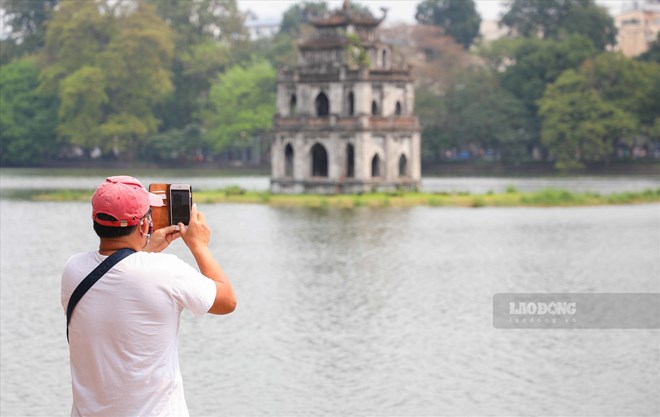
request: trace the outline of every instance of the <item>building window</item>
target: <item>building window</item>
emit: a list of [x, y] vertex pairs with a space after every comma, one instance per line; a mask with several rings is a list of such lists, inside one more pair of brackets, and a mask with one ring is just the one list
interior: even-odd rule
[[371, 114], [373, 115], [377, 115], [379, 114], [378, 105], [376, 101], [374, 100], [372, 101], [371, 110]]
[[293, 177], [294, 175], [294, 153], [292, 145], [290, 143], [286, 145], [285, 152], [285, 176], [288, 177]]
[[349, 179], [354, 177], [354, 159], [355, 161], [354, 152], [354, 147], [351, 143], [346, 146], [346, 175]]
[[375, 154], [372, 159], [371, 164], [371, 176], [374, 177], [380, 177], [380, 159], [378, 154]]
[[395, 114], [398, 116], [402, 114], [402, 109], [401, 104], [398, 100], [396, 103], [395, 112]]
[[347, 106], [348, 108], [347, 107], [348, 112], [347, 112], [349, 116], [353, 116], [354, 114], [354, 95], [352, 91], [350, 92], [349, 92], [347, 101], [348, 101]]
[[381, 57], [381, 64], [382, 68], [386, 68], [387, 66], [387, 52], [386, 50], [382, 50]]
[[402, 154], [399, 159], [399, 177], [409, 177], [408, 173], [407, 160], [406, 155]]
[[317, 143], [311, 148], [312, 166], [312, 177], [328, 177], [328, 157], [327, 152], [324, 146], [318, 143]]
[[329, 102], [328, 98], [325, 93], [321, 92], [316, 98], [315, 102], [316, 112], [317, 116], [321, 117], [325, 117], [329, 115]]
[[290, 97], [290, 101], [289, 105], [290, 115], [295, 115], [296, 113], [297, 98], [295, 94], [292, 94]]

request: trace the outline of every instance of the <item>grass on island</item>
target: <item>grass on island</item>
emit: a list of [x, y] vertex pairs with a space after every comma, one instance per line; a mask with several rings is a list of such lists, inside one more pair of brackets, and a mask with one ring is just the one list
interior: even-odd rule
[[[325, 195], [313, 194], [291, 195], [273, 194], [266, 192], [245, 190], [237, 186], [231, 186], [224, 189], [212, 191], [198, 191], [194, 193], [194, 201], [201, 204], [231, 203], [254, 204], [265, 204], [282, 207], [348, 208], [361, 207], [409, 207], [413, 206], [452, 207], [562, 207], [621, 204], [632, 204], [660, 202], [660, 189], [637, 192], [627, 192], [604, 195], [596, 193], [576, 193], [561, 189], [549, 188], [534, 192], [520, 192], [513, 187], [509, 187], [502, 193], [471, 194], [466, 192], [450, 193], [406, 192], [402, 191], [339, 195]], [[38, 191], [32, 190], [7, 192], [7, 197], [37, 201], [90, 201], [93, 191], [75, 190]]]

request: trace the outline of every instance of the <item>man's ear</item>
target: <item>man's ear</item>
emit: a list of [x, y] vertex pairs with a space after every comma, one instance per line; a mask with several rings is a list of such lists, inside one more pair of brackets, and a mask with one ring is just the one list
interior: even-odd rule
[[139, 233], [142, 235], [147, 235], [149, 231], [149, 222], [144, 218], [142, 219], [141, 219], [139, 224], [138, 225]]

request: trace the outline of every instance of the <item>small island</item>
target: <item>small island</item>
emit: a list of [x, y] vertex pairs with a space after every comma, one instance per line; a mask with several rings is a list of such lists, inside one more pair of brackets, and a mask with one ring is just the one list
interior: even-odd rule
[[[310, 194], [273, 194], [267, 191], [249, 191], [236, 186], [232, 186], [214, 191], [198, 191], [194, 193], [194, 202], [201, 204], [219, 204], [224, 203], [247, 204], [265, 204], [278, 207], [345, 208], [368, 207], [408, 207], [419, 206], [442, 207], [568, 207], [625, 204], [660, 203], [660, 189], [653, 189], [637, 192], [625, 192], [608, 194], [571, 192], [563, 189], [548, 188], [533, 192], [522, 192], [510, 186], [505, 192], [476, 194], [465, 192], [422, 192], [406, 191], [372, 192], [357, 194], [336, 194], [332, 195]], [[90, 201], [93, 190], [51, 190], [45, 191], [29, 190], [7, 192], [7, 198], [24, 199], [35, 201]]]

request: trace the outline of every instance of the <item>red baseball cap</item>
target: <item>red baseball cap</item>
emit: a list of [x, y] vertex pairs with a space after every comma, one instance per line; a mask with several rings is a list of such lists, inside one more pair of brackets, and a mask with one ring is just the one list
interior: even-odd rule
[[[92, 217], [95, 222], [104, 226], [119, 227], [124, 227], [137, 225], [141, 219], [146, 215], [150, 207], [160, 207], [164, 205], [161, 197], [155, 194], [149, 193], [143, 186], [140, 181], [133, 177], [127, 176], [113, 176], [106, 179], [96, 190], [92, 198], [92, 202], [93, 212]], [[96, 216], [101, 213], [108, 215], [118, 219], [115, 221], [100, 219]]]

